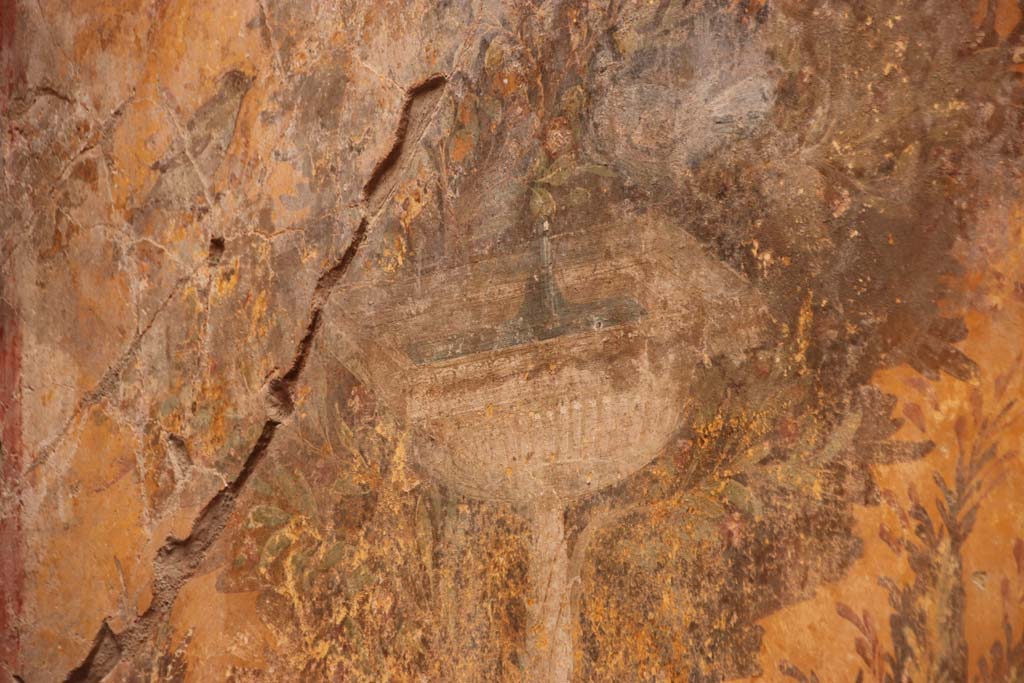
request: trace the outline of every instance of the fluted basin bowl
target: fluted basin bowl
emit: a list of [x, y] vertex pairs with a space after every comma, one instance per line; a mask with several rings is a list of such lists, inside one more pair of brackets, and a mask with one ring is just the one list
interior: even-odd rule
[[698, 242], [677, 228], [651, 221], [626, 227], [563, 233], [553, 237], [539, 229], [537, 241], [520, 251], [402, 279], [371, 279], [349, 287], [336, 298], [334, 340], [358, 374], [403, 418], [411, 435], [411, 462], [429, 476], [464, 495], [525, 505], [540, 498], [566, 500], [620, 481], [653, 459], [686, 420], [688, 391], [697, 366], [718, 355], [741, 352], [757, 341], [762, 307], [754, 291], [743, 277], [708, 255]]

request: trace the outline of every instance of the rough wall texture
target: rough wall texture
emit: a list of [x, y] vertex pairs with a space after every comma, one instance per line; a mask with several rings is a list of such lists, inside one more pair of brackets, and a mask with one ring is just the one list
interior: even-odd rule
[[449, 0], [442, 2], [367, 0], [0, 0], [2, 199], [0, 226], [0, 681], [279, 681], [819, 681], [1024, 681], [1024, 343], [1024, 16], [1017, 0]]

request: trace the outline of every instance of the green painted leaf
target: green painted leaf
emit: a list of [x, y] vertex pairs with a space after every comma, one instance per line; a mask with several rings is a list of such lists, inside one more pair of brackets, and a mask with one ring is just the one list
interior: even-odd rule
[[321, 561], [321, 569], [325, 571], [330, 569], [337, 565], [344, 558], [345, 552], [345, 544], [340, 542], [333, 545], [326, 553]]
[[263, 527], [272, 528], [276, 528], [284, 525], [290, 520], [291, 514], [275, 506], [269, 505], [258, 505], [250, 511], [248, 519], [248, 527], [253, 528]]
[[260, 565], [265, 566], [274, 562], [292, 543], [292, 539], [283, 531], [279, 531], [269, 537], [262, 549], [260, 559]]
[[333, 484], [331, 489], [334, 494], [340, 497], [361, 496], [367, 493], [366, 489], [362, 485], [347, 478], [338, 478]]
[[347, 576], [346, 581], [349, 595], [356, 595], [373, 582], [374, 576], [366, 567], [358, 566]]
[[551, 166], [535, 182], [539, 184], [543, 184], [556, 187], [564, 185], [573, 175], [575, 171], [573, 155], [564, 155], [555, 159]]
[[553, 216], [557, 208], [554, 198], [548, 190], [542, 187], [535, 186], [531, 188], [532, 193], [530, 203], [531, 212], [536, 216], [547, 217]]
[[580, 171], [603, 177], [614, 178], [618, 175], [614, 170], [607, 166], [598, 164], [587, 164], [580, 167]]
[[763, 506], [762, 502], [754, 492], [746, 486], [735, 480], [731, 479], [726, 482], [724, 491], [724, 495], [735, 508], [746, 514], [757, 516], [763, 514]]
[[317, 512], [317, 506], [312, 489], [306, 480], [301, 471], [281, 467], [276, 470], [274, 484], [287, 498], [289, 502], [293, 504], [303, 513], [313, 517]]

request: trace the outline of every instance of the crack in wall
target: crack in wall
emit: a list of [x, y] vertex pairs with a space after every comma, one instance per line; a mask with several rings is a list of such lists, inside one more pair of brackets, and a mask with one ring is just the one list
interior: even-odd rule
[[[403, 155], [406, 140], [414, 130], [413, 137], [420, 138], [430, 116], [423, 116], [423, 106], [430, 107], [440, 95], [441, 88], [447, 83], [448, 77], [442, 74], [434, 74], [416, 83], [409, 88], [402, 108], [392, 147], [384, 157], [377, 163], [362, 189], [363, 201], [372, 216], [382, 206], [382, 198], [390, 195], [389, 187], [395, 182], [387, 182], [394, 176]], [[415, 112], [414, 107], [420, 110]]]
[[[323, 310], [333, 290], [348, 271], [365, 241], [371, 222], [375, 222], [381, 207], [366, 217], [371, 200], [389, 196], [391, 192], [383, 192], [382, 183], [397, 166], [403, 154], [405, 140], [413, 128], [421, 138], [428, 121], [437, 110], [436, 99], [429, 97], [436, 104], [417, 118], [413, 109], [424, 96], [440, 96], [440, 90], [449, 80], [445, 74], [431, 76], [408, 87], [392, 149], [377, 165], [363, 189], [363, 214], [342, 256], [319, 276], [311, 297], [309, 320], [302, 338], [298, 342], [292, 363], [284, 373], [269, 382], [267, 388], [267, 416], [259, 436], [247, 455], [237, 476], [220, 490], [204, 507], [195, 520], [191, 531], [185, 539], [170, 538], [157, 552], [154, 560], [153, 599], [146, 611], [119, 633], [115, 633], [104, 620], [84, 660], [67, 674], [63, 683], [99, 683], [122, 659], [133, 656], [152, 639], [160, 625], [168, 619], [180, 589], [191, 579], [226, 526], [242, 492], [257, 467], [267, 454], [279, 427], [292, 413], [294, 406], [293, 393], [323, 322]], [[218, 247], [214, 239], [211, 243], [211, 262]]]

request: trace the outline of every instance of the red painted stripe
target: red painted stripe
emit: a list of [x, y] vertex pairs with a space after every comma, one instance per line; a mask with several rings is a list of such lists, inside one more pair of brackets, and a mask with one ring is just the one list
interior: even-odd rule
[[[3, 457], [0, 463], [0, 480], [8, 491], [20, 477], [23, 454], [20, 399], [21, 337], [19, 320], [16, 311], [0, 298], [0, 441], [3, 447]], [[5, 504], [0, 510], [0, 680], [16, 671], [19, 664], [19, 638], [18, 621], [22, 610], [23, 572], [23, 539], [19, 504]]]

